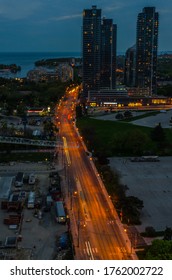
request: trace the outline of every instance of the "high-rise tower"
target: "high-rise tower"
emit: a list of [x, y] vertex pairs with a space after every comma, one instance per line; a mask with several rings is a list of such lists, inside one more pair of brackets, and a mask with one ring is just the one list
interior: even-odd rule
[[101, 82], [100, 84], [101, 88], [114, 89], [116, 84], [116, 34], [117, 26], [114, 24], [112, 19], [107, 19], [103, 18], [102, 23], [101, 30]]
[[97, 6], [92, 6], [92, 9], [85, 9], [83, 12], [83, 19], [82, 42], [83, 70], [83, 93], [87, 96], [89, 91], [94, 90], [98, 91], [102, 88], [111, 89], [115, 88], [116, 66], [116, 25], [114, 24], [112, 19], [101, 19], [101, 9], [97, 9]]
[[135, 87], [135, 78], [136, 62], [136, 47], [135, 45], [131, 47], [126, 51], [125, 58], [125, 63], [124, 80], [124, 84], [127, 86], [131, 87]]
[[82, 45], [83, 67], [83, 92], [87, 94], [89, 90], [96, 90], [100, 88], [100, 69], [101, 61], [100, 63], [101, 41], [101, 9], [97, 9], [97, 7], [92, 5], [92, 9], [85, 9], [83, 12], [83, 16]]
[[142, 12], [138, 14], [137, 25], [136, 51], [136, 86], [143, 88], [149, 88], [150, 94], [156, 93], [156, 81], [157, 59], [158, 37], [159, 14], [155, 11], [155, 7], [145, 7]]

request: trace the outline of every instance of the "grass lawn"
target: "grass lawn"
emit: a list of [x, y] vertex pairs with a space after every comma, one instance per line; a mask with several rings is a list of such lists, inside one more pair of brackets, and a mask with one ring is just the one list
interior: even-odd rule
[[115, 122], [110, 121], [100, 120], [89, 118], [82, 118], [77, 121], [77, 126], [79, 129], [81, 134], [84, 138], [86, 144], [89, 150], [94, 150], [96, 153], [101, 151], [107, 155], [105, 156], [125, 156], [140, 155], [145, 151], [149, 151], [158, 155], [172, 155], [172, 137], [172, 131], [168, 129], [164, 129], [166, 136], [166, 142], [165, 146], [159, 145], [151, 139], [150, 135], [151, 135], [152, 128], [135, 125], [128, 122], [115, 121]]

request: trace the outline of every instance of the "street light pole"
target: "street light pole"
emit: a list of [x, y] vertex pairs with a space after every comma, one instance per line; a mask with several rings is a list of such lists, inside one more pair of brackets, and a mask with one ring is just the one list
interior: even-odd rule
[[78, 224], [77, 222], [78, 229], [77, 227], [78, 231], [78, 237], [77, 242], [78, 240], [77, 245], [79, 249], [80, 237], [80, 217], [79, 206], [78, 209]]

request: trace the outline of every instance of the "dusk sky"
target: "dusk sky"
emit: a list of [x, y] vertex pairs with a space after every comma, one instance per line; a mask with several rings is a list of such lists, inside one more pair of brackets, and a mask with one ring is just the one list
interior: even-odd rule
[[88, 0], [16, 0], [0, 0], [0, 52], [8, 51], [12, 52], [29, 51], [37, 52], [41, 51], [54, 52], [58, 51], [65, 52], [81, 52], [81, 38], [82, 16], [83, 9], [88, 9], [95, 5], [102, 10], [102, 15], [108, 18], [112, 18], [117, 25], [117, 52], [124, 52], [135, 43], [136, 37], [136, 27], [137, 15], [146, 6], [155, 6], [158, 13], [159, 11], [159, 51], [172, 51], [172, 0], [166, 0], [109, 0], [94, 1]]

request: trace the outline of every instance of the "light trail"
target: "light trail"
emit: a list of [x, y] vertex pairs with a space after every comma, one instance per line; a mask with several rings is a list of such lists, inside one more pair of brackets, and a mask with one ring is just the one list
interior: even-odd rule
[[71, 161], [68, 149], [68, 145], [67, 142], [66, 137], [61, 138], [63, 139], [64, 152], [65, 152], [66, 157], [68, 166], [72, 165], [71, 164]]

